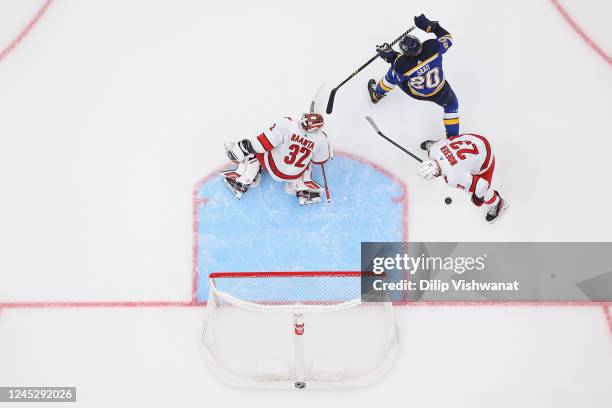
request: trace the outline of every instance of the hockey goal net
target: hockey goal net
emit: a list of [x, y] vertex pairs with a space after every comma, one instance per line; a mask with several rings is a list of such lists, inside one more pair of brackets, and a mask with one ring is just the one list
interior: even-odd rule
[[316, 388], [366, 385], [382, 377], [395, 361], [398, 348], [398, 335], [392, 305], [386, 302], [361, 302], [360, 272], [270, 272], [266, 273], [214, 273], [210, 275], [210, 290], [202, 348], [207, 363], [219, 378], [230, 385], [251, 388]]

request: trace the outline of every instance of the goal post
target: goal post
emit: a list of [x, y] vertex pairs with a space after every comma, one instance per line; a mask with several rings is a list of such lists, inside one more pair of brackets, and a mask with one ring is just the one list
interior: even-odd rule
[[396, 359], [398, 350], [398, 334], [392, 305], [388, 302], [361, 302], [361, 272], [245, 272], [241, 273], [214, 273], [210, 275], [210, 289], [202, 347], [204, 357], [211, 370], [223, 381], [234, 386], [248, 388], [293, 388], [300, 389], [345, 387], [366, 385], [379, 379], [388, 371]]

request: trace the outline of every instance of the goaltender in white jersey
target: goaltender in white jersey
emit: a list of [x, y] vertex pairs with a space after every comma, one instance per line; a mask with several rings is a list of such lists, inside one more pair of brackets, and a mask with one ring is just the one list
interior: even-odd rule
[[495, 159], [488, 139], [483, 136], [475, 134], [463, 134], [438, 141], [428, 148], [429, 160], [423, 161], [419, 167], [418, 175], [428, 180], [441, 176], [450, 187], [459, 188], [471, 194], [472, 202], [479, 207], [483, 204], [490, 205], [486, 217], [486, 221], [492, 223], [508, 208], [508, 204], [492, 186], [492, 178], [495, 166]]
[[332, 155], [332, 150], [326, 134], [321, 129], [325, 123], [321, 114], [311, 113], [306, 113], [298, 120], [286, 117], [271, 126], [255, 138], [242, 140], [235, 143], [226, 144], [226, 150], [229, 158], [239, 166], [234, 170], [221, 172], [225, 183], [238, 199], [251, 187], [257, 186], [261, 175], [261, 168], [264, 167], [273, 179], [286, 182], [285, 189], [287, 193], [297, 195], [300, 205], [317, 203], [321, 201], [321, 193], [324, 188], [311, 179], [311, 163], [324, 164]]

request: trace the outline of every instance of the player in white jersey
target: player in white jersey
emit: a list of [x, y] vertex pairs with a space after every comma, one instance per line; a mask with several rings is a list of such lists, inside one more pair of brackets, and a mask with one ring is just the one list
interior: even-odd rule
[[463, 134], [439, 141], [427, 149], [430, 160], [423, 161], [419, 167], [418, 174], [423, 178], [429, 180], [441, 176], [449, 186], [461, 189], [471, 194], [472, 202], [479, 207], [484, 203], [490, 206], [485, 218], [487, 222], [492, 223], [508, 208], [508, 204], [492, 186], [491, 182], [495, 166], [495, 159], [489, 142], [484, 136], [473, 134]]
[[236, 169], [222, 172], [225, 183], [238, 199], [251, 187], [258, 186], [262, 165], [274, 180], [286, 182], [285, 191], [298, 197], [300, 205], [317, 203], [321, 201], [322, 187], [311, 178], [311, 163], [323, 164], [331, 157], [332, 151], [327, 136], [321, 129], [325, 123], [321, 114], [311, 113], [306, 113], [298, 120], [286, 117], [274, 124], [255, 138], [242, 140], [236, 143], [226, 144], [226, 150], [229, 158], [238, 165]]

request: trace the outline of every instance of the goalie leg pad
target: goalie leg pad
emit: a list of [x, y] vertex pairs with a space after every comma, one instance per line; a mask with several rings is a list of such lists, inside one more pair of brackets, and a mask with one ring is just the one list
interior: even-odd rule
[[254, 187], [258, 186], [261, 175], [261, 165], [257, 159], [249, 159], [240, 163], [235, 170], [231, 170], [220, 172], [224, 179], [224, 182], [239, 200], [243, 193], [247, 191], [249, 187]]
[[311, 179], [312, 172], [310, 164], [306, 170], [299, 179], [287, 182], [285, 186], [285, 191], [289, 194], [296, 195], [301, 206], [321, 202], [321, 194], [324, 189], [321, 185]]
[[285, 186], [285, 191], [289, 194], [296, 194], [296, 192], [304, 190], [323, 190], [322, 186], [316, 182], [312, 180], [312, 169], [310, 163], [307, 168], [304, 172], [301, 177], [295, 180], [288, 181]]

